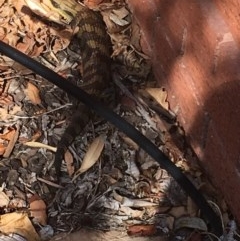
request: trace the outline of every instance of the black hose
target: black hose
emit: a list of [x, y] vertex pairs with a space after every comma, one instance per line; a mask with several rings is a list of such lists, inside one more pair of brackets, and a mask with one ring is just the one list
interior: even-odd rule
[[75, 85], [71, 83], [53, 71], [19, 51], [16, 49], [1, 41], [0, 42], [0, 52], [23, 65], [54, 84], [76, 98], [81, 101], [95, 111], [99, 115], [103, 117], [114, 125], [123, 132], [135, 142], [153, 158], [159, 163], [161, 167], [165, 169], [178, 183], [183, 189], [193, 200], [198, 206], [201, 211], [203, 216], [209, 224], [212, 230], [215, 234], [219, 236], [223, 233], [221, 221], [220, 219], [209, 205], [203, 196], [195, 187], [190, 181], [175, 164], [170, 161], [167, 156], [160, 151], [153, 143], [142, 134], [138, 131], [130, 124], [122, 118], [93, 97]]

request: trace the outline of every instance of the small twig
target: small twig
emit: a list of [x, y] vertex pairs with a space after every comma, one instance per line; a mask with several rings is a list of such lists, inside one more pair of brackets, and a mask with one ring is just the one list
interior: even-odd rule
[[120, 88], [123, 93], [131, 99], [137, 104], [141, 106], [142, 106], [140, 102], [138, 100], [128, 89], [119, 79], [119, 77], [115, 76], [114, 81], [116, 85]]
[[37, 177], [37, 181], [38, 180], [50, 186], [52, 186], [56, 188], [62, 189], [64, 187], [60, 185], [50, 181], [44, 179], [40, 177]]
[[31, 147], [42, 148], [55, 152], [56, 152], [57, 148], [43, 143], [32, 141], [28, 141], [30, 142], [25, 142], [24, 145]]

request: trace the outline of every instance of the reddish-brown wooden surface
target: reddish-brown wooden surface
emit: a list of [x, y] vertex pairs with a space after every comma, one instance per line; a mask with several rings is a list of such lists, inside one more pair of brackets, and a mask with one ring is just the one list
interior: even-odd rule
[[239, 196], [240, 184], [240, 0], [128, 0], [132, 12], [137, 23], [141, 26], [142, 44], [144, 50], [151, 58], [155, 75], [160, 86], [165, 86], [169, 94], [171, 109], [177, 113], [178, 119], [184, 128], [188, 139], [198, 156], [210, 179], [224, 195], [235, 217], [240, 223], [240, 200]]

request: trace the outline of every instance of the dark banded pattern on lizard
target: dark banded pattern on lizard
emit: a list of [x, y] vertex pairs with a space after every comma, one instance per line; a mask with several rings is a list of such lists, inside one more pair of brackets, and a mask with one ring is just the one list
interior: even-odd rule
[[[32, 11], [46, 19], [62, 24], [72, 24], [79, 27], [79, 30], [77, 36], [80, 42], [80, 49], [82, 57], [83, 75], [83, 83], [81, 87], [90, 94], [101, 98], [101, 94], [108, 84], [110, 80], [110, 66], [111, 44], [110, 39], [106, 31], [106, 27], [99, 12], [93, 11], [82, 5], [77, 3], [73, 0], [25, 0]], [[55, 156], [55, 164], [56, 174], [59, 179], [60, 174], [61, 165], [64, 154], [68, 147], [89, 121], [91, 117], [91, 112], [88, 107], [80, 103], [75, 112], [69, 125], [65, 131], [58, 144]]]

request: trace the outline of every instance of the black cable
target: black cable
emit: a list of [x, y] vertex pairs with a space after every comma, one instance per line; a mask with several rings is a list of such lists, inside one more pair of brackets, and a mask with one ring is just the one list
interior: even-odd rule
[[203, 196], [195, 187], [190, 181], [175, 164], [170, 161], [167, 156], [160, 151], [153, 143], [126, 121], [111, 110], [105, 106], [93, 97], [75, 85], [71, 83], [53, 71], [19, 51], [16, 49], [1, 41], [0, 42], [0, 52], [23, 65], [54, 84], [79, 100], [91, 108], [99, 115], [103, 117], [117, 127], [135, 142], [153, 158], [170, 174], [193, 200], [198, 206], [202, 213], [204, 217], [209, 223], [214, 233], [219, 236], [223, 233], [221, 221], [220, 219], [209, 205]]

